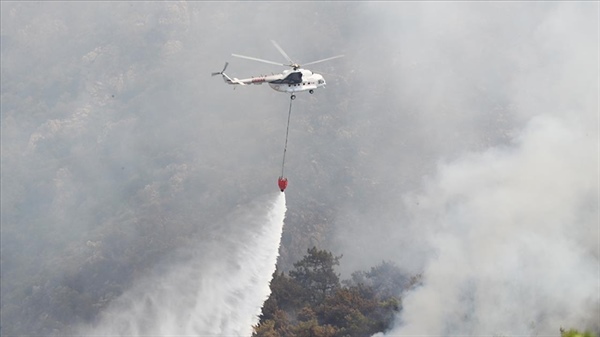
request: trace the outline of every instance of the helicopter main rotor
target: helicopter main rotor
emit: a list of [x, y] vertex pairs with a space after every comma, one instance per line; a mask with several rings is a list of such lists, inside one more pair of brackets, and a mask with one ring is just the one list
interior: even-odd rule
[[[301, 65], [293, 61], [277, 43], [273, 40], [270, 40], [276, 48], [284, 57], [290, 64], [286, 64], [278, 62], [266, 60], [258, 58], [252, 57], [236, 54], [232, 54], [232, 56], [261, 62], [271, 64], [283, 66], [288, 66], [295, 70], [301, 68]], [[343, 57], [345, 55], [339, 55], [331, 57], [303, 64], [306, 65], [310, 65], [315, 64], [334, 59]]]

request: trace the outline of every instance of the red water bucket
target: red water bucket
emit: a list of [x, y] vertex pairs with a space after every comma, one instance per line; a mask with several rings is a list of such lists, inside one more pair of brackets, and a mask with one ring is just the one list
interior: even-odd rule
[[288, 184], [288, 182], [287, 178], [281, 177], [279, 177], [278, 181], [278, 185], [282, 193], [285, 190]]

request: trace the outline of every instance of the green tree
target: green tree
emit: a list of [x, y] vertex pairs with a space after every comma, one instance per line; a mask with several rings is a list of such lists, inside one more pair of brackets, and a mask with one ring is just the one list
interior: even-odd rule
[[303, 299], [307, 297], [305, 289], [293, 279], [287, 276], [282, 272], [275, 271], [270, 284], [271, 293], [269, 297], [264, 303], [262, 313], [260, 317], [261, 321], [268, 319], [273, 319], [277, 310], [282, 310], [288, 312], [293, 312], [305, 305], [305, 301]]
[[564, 330], [562, 327], [560, 330], [561, 334], [561, 337], [597, 337], [595, 334], [589, 331], [581, 332], [575, 329]]
[[294, 333], [290, 330], [291, 328], [287, 315], [284, 311], [280, 310], [276, 310], [273, 315], [272, 319], [261, 320], [257, 326], [253, 327], [254, 331], [252, 337], [278, 337], [282, 336], [287, 337], [295, 337]]
[[333, 295], [327, 297], [322, 305], [318, 306], [317, 312], [319, 320], [322, 324], [330, 324], [339, 329], [337, 336], [370, 336], [378, 332], [383, 331], [389, 327], [399, 309], [399, 299], [395, 297], [391, 297], [383, 301], [378, 299], [373, 288], [361, 284], [357, 286], [339, 288]]
[[332, 337], [336, 336], [338, 331], [334, 326], [328, 325], [320, 325], [317, 320], [313, 318], [307, 321], [300, 322], [292, 328], [295, 337]]
[[275, 329], [275, 321], [271, 319], [266, 320], [262, 321], [256, 326], [252, 328], [254, 328], [253, 337], [281, 337], [281, 336]]
[[339, 266], [339, 261], [342, 256], [334, 256], [332, 253], [325, 250], [319, 250], [315, 247], [307, 250], [307, 255], [301, 260], [293, 264], [295, 269], [289, 272], [290, 277], [300, 284], [304, 289], [308, 291], [308, 301], [313, 304], [322, 302], [326, 296], [331, 294], [340, 287], [339, 274], [335, 273], [334, 266]]
[[339, 263], [340, 256], [335, 256], [330, 252], [313, 248], [307, 250], [307, 255], [294, 264], [295, 269], [289, 272], [289, 276], [282, 272], [276, 271], [271, 282], [271, 293], [264, 305], [260, 322], [255, 328], [254, 337], [277, 337], [281, 336], [292, 337], [328, 337], [369, 336], [387, 329], [401, 306], [400, 295], [403, 287], [409, 287], [419, 282], [419, 277], [410, 278], [401, 273], [397, 267], [390, 263], [383, 263], [367, 272], [353, 273], [353, 280], [343, 282], [345, 286], [340, 285], [339, 275], [333, 270]]

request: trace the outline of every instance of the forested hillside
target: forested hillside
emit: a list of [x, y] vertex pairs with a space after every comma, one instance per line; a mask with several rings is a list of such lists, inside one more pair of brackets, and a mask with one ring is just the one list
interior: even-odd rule
[[420, 275], [408, 276], [392, 263], [383, 262], [367, 271], [360, 271], [353, 273], [350, 279], [341, 281], [336, 270], [342, 256], [335, 256], [330, 252], [313, 247], [309, 249], [303, 259], [295, 263], [289, 273], [276, 271], [271, 282], [271, 295], [264, 305], [260, 321], [253, 336], [259, 337], [292, 336], [311, 336], [315, 337], [336, 336], [370, 336], [378, 332], [383, 332], [389, 328], [395, 316], [401, 309], [402, 295], [411, 288], [419, 285]]
[[198, 335], [206, 325], [212, 333], [242, 320], [228, 313], [257, 287], [267, 287], [241, 271], [260, 260], [260, 239], [278, 234], [264, 231], [264, 214], [277, 196], [290, 98], [265, 85], [229, 86], [212, 74], [229, 61], [228, 75], [241, 78], [278, 73], [288, 68], [231, 57], [232, 53], [285, 62], [269, 40], [273, 39], [299, 64], [341, 54], [345, 57], [306, 67], [326, 78], [327, 88], [299, 94], [292, 107], [286, 161], [285, 216], [271, 294], [254, 334], [265, 336], [346, 336], [381, 332], [393, 335], [557, 335], [560, 328], [599, 332], [598, 267], [598, 58], [598, 2], [77, 2], [35, 2], [1, 1], [1, 271], [0, 289], [2, 336], [57, 336], [81, 334], [89, 325], [119, 336], [117, 320], [133, 335], [151, 322], [171, 334]]

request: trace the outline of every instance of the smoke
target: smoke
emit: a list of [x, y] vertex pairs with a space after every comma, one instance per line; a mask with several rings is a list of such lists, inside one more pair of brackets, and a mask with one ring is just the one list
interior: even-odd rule
[[483, 152], [466, 154], [457, 160], [440, 164], [436, 175], [426, 181], [423, 191], [405, 197], [405, 203], [410, 212], [412, 225], [420, 227], [431, 250], [430, 258], [424, 271], [422, 286], [407, 295], [397, 325], [387, 335], [556, 335], [560, 327], [578, 327], [598, 330], [599, 300], [598, 275], [598, 190], [597, 159], [590, 155], [597, 149], [596, 139], [588, 137], [585, 126], [556, 118], [535, 117], [511, 145], [491, 148]]
[[[400, 189], [382, 189], [382, 209], [398, 208], [397, 215], [378, 216], [385, 238], [368, 226], [361, 245], [378, 247], [376, 253], [390, 257], [415, 273], [423, 272], [423, 285], [403, 295], [403, 310], [387, 335], [558, 335], [560, 327], [600, 330], [600, 316], [598, 198], [598, 7], [563, 4], [472, 5], [463, 3], [451, 6], [418, 5], [430, 29], [416, 30], [415, 39], [441, 57], [443, 62], [423, 54], [415, 55], [420, 45], [404, 45], [406, 51], [400, 59], [421, 56], [439, 67], [431, 68], [439, 77], [424, 72], [426, 81], [438, 79], [445, 85], [432, 87], [430, 96], [417, 95], [422, 102], [405, 99], [404, 110], [415, 109], [418, 114], [401, 111], [410, 125], [424, 125], [417, 131], [407, 130], [405, 139], [384, 153], [393, 159], [387, 170], [377, 167], [384, 177], [402, 176], [385, 182], [384, 187], [400, 185]], [[419, 78], [408, 77], [405, 90], [429, 89]], [[337, 236], [349, 242], [358, 235], [355, 230], [350, 236]], [[413, 132], [419, 134], [420, 143], [411, 142]], [[419, 152], [414, 158], [410, 149]]]
[[104, 311], [95, 327], [82, 328], [79, 334], [94, 336], [193, 336], [201, 335], [218, 336], [249, 336], [252, 332], [252, 326], [257, 324], [262, 305], [270, 293], [269, 283], [275, 268], [286, 209], [284, 193], [279, 193], [264, 215], [264, 204], [255, 204], [237, 212], [227, 222], [236, 226], [244, 235], [238, 236], [243, 240], [235, 240], [225, 237], [216, 238], [209, 246], [200, 246], [193, 250], [178, 254], [176, 261], [159, 268], [150, 276], [138, 282], [134, 287], [117, 299]]
[[[349, 54], [359, 58], [356, 80], [378, 87], [371, 96], [357, 95], [347, 123], [355, 134], [357, 153], [350, 165], [355, 189], [353, 195], [345, 198], [347, 205], [337, 218], [334, 238], [336, 249], [345, 256], [342, 265], [347, 275], [356, 270], [364, 270], [381, 260], [391, 258], [414, 273], [421, 272], [429, 255], [422, 242], [425, 238], [419, 227], [408, 227], [410, 210], [406, 209], [402, 199], [405, 194], [423, 189], [422, 180], [437, 174], [439, 161], [453, 162], [468, 153], [482, 153], [490, 149], [514, 146], [514, 141], [535, 116], [553, 117], [556, 121], [585, 126], [583, 132], [594, 142], [598, 133], [598, 5], [589, 3], [463, 2], [412, 2], [381, 5], [376, 3], [365, 5], [365, 11], [379, 20], [362, 24], [371, 28], [363, 32], [357, 31], [362, 48]], [[591, 163], [598, 158], [597, 147], [586, 153]], [[379, 72], [363, 64], [385, 64]]]

